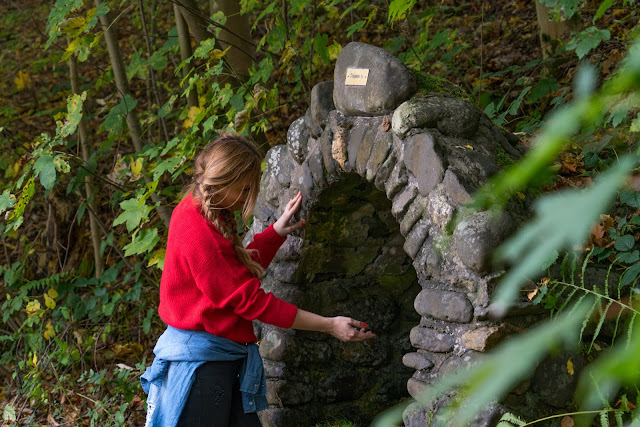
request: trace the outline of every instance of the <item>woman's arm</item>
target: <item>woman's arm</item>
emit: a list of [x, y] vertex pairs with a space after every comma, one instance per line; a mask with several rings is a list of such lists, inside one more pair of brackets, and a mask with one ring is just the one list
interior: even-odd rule
[[370, 338], [374, 338], [376, 335], [369, 331], [365, 331], [366, 324], [357, 320], [342, 316], [328, 318], [304, 310], [298, 309], [292, 327], [294, 329], [316, 331], [328, 333], [342, 341], [362, 341]]

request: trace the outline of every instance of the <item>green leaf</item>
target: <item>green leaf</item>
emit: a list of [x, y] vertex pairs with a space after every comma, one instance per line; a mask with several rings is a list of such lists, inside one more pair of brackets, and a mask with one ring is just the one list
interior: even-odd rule
[[173, 105], [178, 96], [174, 93], [167, 101], [159, 110], [158, 112], [158, 116], [162, 118], [166, 117], [173, 109]]
[[0, 195], [0, 214], [4, 212], [6, 210], [13, 207], [16, 203], [16, 199], [15, 195], [11, 194], [9, 190], [8, 189], [3, 191], [2, 195]]
[[508, 109], [509, 114], [512, 115], [516, 115], [518, 112], [518, 110], [524, 99], [524, 98], [531, 89], [531, 86], [529, 86], [522, 90], [523, 91], [519, 94], [518, 98], [511, 103]]
[[119, 132], [121, 128], [122, 122], [127, 113], [135, 108], [137, 104], [137, 100], [127, 93], [119, 104], [118, 104], [112, 108], [105, 118], [99, 129], [109, 132]]
[[328, 65], [330, 62], [329, 54], [327, 49], [328, 35], [326, 34], [320, 34], [315, 37], [314, 42], [314, 49], [322, 59], [325, 65]]
[[149, 65], [155, 70], [161, 70], [166, 68], [168, 64], [168, 61], [166, 56], [163, 52], [159, 51], [155, 51], [151, 57], [149, 59]]
[[514, 266], [503, 279], [496, 294], [495, 303], [499, 311], [505, 309], [517, 296], [522, 283], [539, 272], [540, 267], [547, 259], [549, 253], [582, 244], [588, 235], [592, 225], [613, 200], [617, 190], [624, 182], [636, 159], [632, 156], [622, 157], [619, 163], [600, 175], [595, 184], [587, 190], [565, 190], [542, 196], [535, 204], [536, 217], [528, 224], [521, 228], [519, 232], [498, 249], [498, 258], [512, 262]]
[[153, 228], [149, 229], [145, 229], [140, 232], [133, 237], [133, 241], [124, 247], [125, 251], [125, 256], [130, 256], [145, 253], [151, 251], [159, 241], [158, 232], [157, 228]]
[[620, 280], [621, 287], [622, 286], [624, 286], [633, 282], [634, 282], [640, 273], [640, 263], [635, 263], [625, 271]]
[[592, 50], [599, 46], [600, 43], [604, 40], [609, 40], [611, 35], [609, 30], [602, 30], [594, 26], [582, 31], [573, 38], [567, 45], [567, 50], [575, 50], [576, 53], [579, 59], [581, 59]]
[[207, 58], [210, 51], [215, 48], [216, 38], [211, 38], [209, 39], [203, 40], [200, 44], [195, 50], [193, 54], [193, 58], [203, 59]]
[[632, 249], [635, 243], [633, 236], [628, 235], [624, 235], [615, 241], [615, 246], [614, 246], [617, 251], [628, 251]]
[[67, 98], [67, 115], [66, 120], [60, 129], [60, 136], [67, 137], [74, 133], [83, 115], [83, 103], [86, 98], [86, 91], [81, 94], [82, 95], [72, 94]]
[[143, 79], [146, 79], [148, 74], [148, 70], [146, 62], [139, 52], [137, 50], [131, 58], [130, 62], [126, 69], [127, 80], [131, 80], [133, 77], [137, 76]]
[[624, 252], [618, 255], [617, 260], [622, 263], [631, 264], [639, 260], [640, 260], [640, 251], [636, 250], [632, 252]]
[[358, 32], [365, 26], [365, 22], [364, 20], [360, 20], [347, 28], [347, 37], [351, 37], [353, 34]]
[[3, 410], [3, 420], [6, 421], [10, 421], [14, 422], [17, 421], [16, 418], [15, 407], [12, 406], [12, 405], [6, 404]]
[[539, 100], [545, 96], [559, 89], [560, 85], [555, 78], [541, 78], [535, 86], [531, 91], [528, 98], [527, 103], [533, 103]]
[[55, 165], [53, 159], [50, 155], [46, 154], [39, 157], [34, 164], [33, 168], [35, 172], [38, 176], [43, 187], [47, 190], [51, 189], [55, 183], [56, 174], [56, 170]]
[[57, 0], [50, 12], [47, 21], [46, 32], [49, 37], [45, 45], [46, 50], [57, 38], [61, 33], [59, 28], [69, 13], [79, 8], [83, 5], [83, 0]]
[[600, 5], [594, 17], [592, 22], [594, 23], [603, 16], [606, 11], [617, 1], [615, 0], [604, 0]]
[[388, 22], [396, 21], [404, 18], [413, 8], [417, 0], [393, 0], [389, 5]]
[[131, 233], [136, 227], [138, 227], [143, 218], [147, 218], [148, 214], [152, 209], [144, 203], [140, 204], [136, 198], [121, 201], [120, 206], [124, 211], [114, 220], [113, 226], [116, 226], [126, 222], [127, 232]]
[[640, 208], [640, 192], [622, 190], [620, 193], [620, 202], [632, 207], [636, 208]]

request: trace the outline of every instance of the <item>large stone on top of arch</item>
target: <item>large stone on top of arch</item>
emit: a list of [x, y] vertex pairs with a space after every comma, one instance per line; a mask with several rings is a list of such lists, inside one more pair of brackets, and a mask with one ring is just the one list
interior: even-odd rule
[[[333, 100], [336, 108], [344, 114], [351, 116], [371, 116], [384, 115], [390, 113], [399, 105], [411, 97], [417, 91], [417, 81], [415, 76], [404, 64], [385, 49], [358, 42], [351, 42], [342, 49], [337, 59], [334, 74], [334, 83]], [[358, 74], [360, 78], [348, 79], [348, 75]]]

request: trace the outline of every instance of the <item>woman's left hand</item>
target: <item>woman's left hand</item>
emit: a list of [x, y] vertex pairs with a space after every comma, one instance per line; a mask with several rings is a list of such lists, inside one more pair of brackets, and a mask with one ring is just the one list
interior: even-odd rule
[[293, 216], [299, 209], [301, 205], [302, 197], [301, 191], [296, 196], [288, 202], [283, 213], [279, 219], [274, 223], [274, 230], [282, 237], [286, 236], [295, 230], [304, 227], [305, 223], [303, 222], [299, 222], [291, 225], [290, 222]]

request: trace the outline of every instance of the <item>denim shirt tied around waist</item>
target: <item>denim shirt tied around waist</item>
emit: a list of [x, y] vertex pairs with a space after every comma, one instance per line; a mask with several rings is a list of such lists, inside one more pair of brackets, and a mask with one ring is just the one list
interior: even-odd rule
[[188, 397], [198, 367], [209, 361], [230, 361], [244, 359], [240, 373], [240, 389], [245, 413], [256, 412], [267, 408], [266, 391], [266, 381], [261, 357], [256, 343], [242, 344], [201, 331], [182, 330], [168, 326], [167, 330], [161, 335], [154, 349], [155, 358], [152, 364], [141, 377], [142, 389], [148, 394], [146, 427], [176, 426]]

